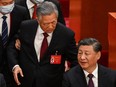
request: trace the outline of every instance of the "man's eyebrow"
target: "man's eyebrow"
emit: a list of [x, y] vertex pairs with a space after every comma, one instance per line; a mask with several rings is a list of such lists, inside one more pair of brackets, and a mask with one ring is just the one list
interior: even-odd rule
[[2, 2], [0, 3], [4, 5], [11, 4], [14, 2], [12, 1], [8, 2]]

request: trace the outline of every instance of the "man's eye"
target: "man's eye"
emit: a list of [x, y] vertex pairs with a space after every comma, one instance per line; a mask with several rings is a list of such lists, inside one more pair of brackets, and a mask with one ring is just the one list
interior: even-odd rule
[[91, 55], [89, 53], [85, 53], [85, 55]]
[[82, 54], [82, 52], [78, 52], [78, 54]]
[[46, 23], [42, 25], [46, 26], [49, 25], [47, 24], [49, 23]]

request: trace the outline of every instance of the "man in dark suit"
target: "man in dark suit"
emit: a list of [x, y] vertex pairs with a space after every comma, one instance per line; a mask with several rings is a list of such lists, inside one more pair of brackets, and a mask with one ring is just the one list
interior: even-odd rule
[[28, 15], [27, 16], [31, 19], [32, 18], [33, 8], [34, 4], [38, 4], [40, 2], [48, 1], [53, 2], [57, 7], [59, 12], [58, 16], [59, 14], [58, 21], [59, 22], [65, 25], [65, 23], [64, 16], [63, 16], [60, 4], [58, 0], [15, 0], [16, 4], [26, 7], [28, 11]]
[[[0, 87], [6, 87], [6, 84], [3, 74], [0, 73]], [[2, 38], [0, 34], [0, 49], [2, 49], [2, 41], [1, 43]], [[2, 50], [0, 50], [0, 59], [2, 56]]]
[[[77, 64], [77, 58], [76, 60], [77, 52], [76, 43], [74, 37], [74, 32], [62, 24], [57, 22], [58, 15], [58, 11], [56, 5], [51, 2], [45, 1], [47, 2], [42, 3], [37, 9], [37, 20], [30, 20], [24, 21], [21, 25], [19, 36], [21, 43], [21, 45], [19, 53], [19, 58], [17, 58], [17, 54], [18, 54], [14, 46], [15, 42], [12, 42], [8, 47], [9, 52], [8, 53], [8, 60], [12, 71], [13, 68], [13, 72], [14, 78], [17, 84], [21, 86], [19, 87], [61, 87], [62, 85], [62, 78], [64, 71], [64, 64], [66, 59], [67, 59], [71, 62], [71, 66], [73, 66]], [[43, 34], [48, 34], [47, 37], [48, 47], [45, 52], [43, 56], [41, 56], [41, 48], [42, 42], [44, 37]]]
[[[85, 38], [87, 39], [82, 39], [84, 40], [79, 41], [78, 46], [78, 61], [79, 65], [74, 67], [64, 74], [63, 85], [62, 87], [90, 87], [90, 86], [90, 82], [92, 86], [91, 87], [116, 87], [116, 71], [114, 71], [110, 69], [98, 64], [97, 61], [100, 59], [101, 55], [101, 51], [102, 47], [99, 41], [93, 38]], [[91, 76], [90, 75], [92, 76], [93, 74], [93, 78], [91, 80], [89, 76], [87, 75]]]
[[6, 83], [3, 75], [1, 73], [0, 75], [0, 87], [6, 87]]
[[[14, 39], [14, 36], [18, 31], [20, 25], [23, 20], [27, 20], [28, 19], [26, 15], [27, 15], [27, 11], [26, 8], [22, 7], [18, 5], [16, 5], [14, 4], [14, 0], [0, 0], [0, 28], [1, 26], [0, 30], [1, 28], [0, 33], [1, 36], [0, 41], [0, 45], [1, 43], [0, 48], [1, 53], [0, 60], [0, 73], [1, 71], [4, 75], [6, 81], [7, 87], [13, 87], [13, 86], [9, 84], [12, 84], [11, 80], [12, 76], [11, 78], [12, 73], [10, 73], [8, 66], [7, 59], [6, 50], [7, 46], [12, 39]], [[1, 17], [5, 16], [6, 17], [7, 29], [8, 32], [7, 33], [8, 36], [7, 39], [5, 46], [3, 44], [2, 32], [2, 28], [3, 18]]]
[[[0, 49], [2, 49], [2, 41], [1, 43], [2, 39], [2, 36], [0, 34]], [[0, 59], [2, 59], [2, 50], [0, 50], [0, 56], [1, 58]]]

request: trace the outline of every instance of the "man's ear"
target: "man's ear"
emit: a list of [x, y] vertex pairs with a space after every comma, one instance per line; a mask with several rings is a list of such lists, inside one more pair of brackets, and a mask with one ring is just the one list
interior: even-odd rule
[[101, 54], [100, 50], [97, 54], [97, 59], [99, 60], [101, 58]]

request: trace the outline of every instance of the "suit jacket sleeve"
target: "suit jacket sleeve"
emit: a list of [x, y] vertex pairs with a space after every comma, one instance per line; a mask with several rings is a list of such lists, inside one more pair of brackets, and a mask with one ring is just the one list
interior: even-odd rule
[[76, 45], [75, 36], [74, 32], [70, 31], [71, 33], [71, 37], [67, 39], [69, 39], [69, 43], [66, 49], [66, 56], [68, 57], [66, 57], [69, 62], [71, 63], [70, 67], [72, 67], [78, 64], [77, 59], [77, 49]]
[[4, 78], [2, 74], [0, 74], [0, 87], [6, 87], [6, 83]]
[[68, 83], [70, 83], [67, 75], [67, 71], [65, 74], [64, 72], [64, 75], [62, 83], [62, 87], [70, 87], [70, 84]]
[[20, 51], [16, 49], [15, 46], [15, 40], [12, 40], [9, 44], [7, 48], [7, 52], [8, 58], [7, 58], [10, 69], [12, 72], [12, 70], [14, 66], [14, 65], [18, 64], [18, 59], [17, 61], [18, 57], [18, 52]]

